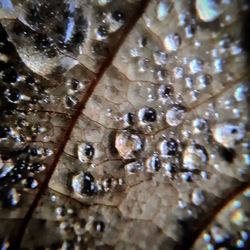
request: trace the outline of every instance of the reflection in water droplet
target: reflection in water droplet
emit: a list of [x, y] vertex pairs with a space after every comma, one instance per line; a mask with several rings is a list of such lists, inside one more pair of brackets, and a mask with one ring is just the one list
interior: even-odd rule
[[176, 154], [178, 149], [178, 145], [176, 141], [177, 140], [175, 140], [171, 138], [167, 140], [165, 138], [161, 143], [160, 141], [159, 148], [162, 156], [163, 154], [163, 156], [170, 155], [174, 155]]
[[141, 138], [137, 135], [129, 133], [130, 132], [120, 132], [122, 133], [117, 133], [115, 142], [115, 146], [119, 153], [122, 158], [127, 159], [133, 158], [135, 157], [134, 153], [143, 149], [141, 148], [143, 147]]
[[195, 6], [197, 11], [198, 15], [202, 21], [206, 22], [210, 22], [215, 20], [221, 13], [221, 9], [219, 5], [216, 1], [217, 0], [196, 0]]
[[180, 106], [175, 106], [173, 107], [169, 110], [167, 111], [166, 115], [166, 119], [167, 123], [171, 126], [177, 126], [182, 123], [182, 122], [185, 117], [185, 113], [186, 113], [184, 108]]
[[174, 33], [174, 34], [167, 35], [164, 40], [164, 45], [167, 51], [177, 51], [178, 49], [181, 44], [181, 39], [179, 35]]

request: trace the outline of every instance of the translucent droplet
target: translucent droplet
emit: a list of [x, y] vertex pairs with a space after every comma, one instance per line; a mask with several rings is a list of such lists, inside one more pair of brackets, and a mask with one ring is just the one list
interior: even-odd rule
[[173, 107], [169, 110], [166, 112], [166, 119], [167, 123], [171, 126], [177, 126], [182, 123], [183, 119], [184, 121], [185, 115], [186, 113], [184, 108], [180, 106], [175, 106]]
[[221, 9], [219, 5], [216, 1], [217, 0], [196, 0], [195, 6], [196, 8], [196, 10], [200, 19], [205, 22], [209, 22], [213, 21], [217, 18], [218, 18], [221, 13]]
[[244, 86], [241, 86], [239, 87], [235, 90], [234, 95], [235, 99], [239, 102], [244, 101], [246, 96], [245, 95], [245, 90]]
[[208, 126], [206, 120], [204, 119], [195, 118], [197, 119], [193, 120], [192, 124], [193, 126], [193, 132], [198, 134], [202, 132], [207, 130]]
[[177, 153], [178, 149], [178, 143], [173, 139], [171, 138], [167, 140], [165, 138], [164, 140], [160, 142], [159, 147], [161, 154], [162, 155], [164, 156], [169, 155], [175, 155]]
[[135, 152], [141, 151], [143, 146], [141, 138], [138, 135], [132, 134], [128, 132], [120, 132], [122, 133], [117, 133], [115, 142], [115, 146], [119, 153], [122, 158], [126, 159], [130, 159], [135, 157]]
[[179, 47], [181, 44], [181, 39], [179, 35], [175, 33], [173, 34], [167, 35], [164, 40], [164, 45], [167, 51], [177, 51]]
[[179, 67], [175, 67], [174, 70], [174, 75], [176, 79], [179, 79], [183, 77], [183, 68]]
[[165, 65], [167, 61], [167, 53], [163, 51], [157, 51], [153, 53], [154, 60], [157, 65]]
[[197, 206], [201, 205], [204, 201], [205, 199], [204, 195], [202, 190], [198, 189], [195, 189], [192, 193], [192, 202]]
[[157, 13], [157, 19], [160, 21], [164, 20], [168, 14], [170, 9], [171, 5], [165, 5], [167, 4], [163, 2], [159, 2], [159, 5], [158, 3], [156, 11]]
[[212, 77], [209, 75], [208, 74], [204, 75], [202, 75], [204, 74], [200, 75], [196, 78], [197, 84], [197, 89], [201, 90], [206, 88], [211, 82], [212, 81]]
[[94, 156], [95, 151], [93, 146], [88, 143], [83, 143], [79, 145], [78, 148], [77, 155], [78, 153], [78, 159], [82, 162], [87, 162], [93, 158]]
[[55, 212], [58, 219], [60, 219], [66, 215], [66, 208], [63, 206], [59, 206], [61, 207], [57, 207]]
[[221, 124], [216, 124], [212, 129], [213, 136], [215, 140], [226, 147], [231, 148], [235, 147], [235, 143], [243, 138], [245, 134], [245, 128], [244, 124], [235, 125], [227, 123], [219, 123]]
[[192, 74], [195, 74], [202, 71], [203, 67], [203, 61], [198, 59], [194, 59], [189, 63], [190, 71]]
[[147, 107], [140, 109], [138, 112], [138, 117], [140, 121], [144, 123], [148, 123], [156, 121], [157, 117], [156, 111], [152, 108], [148, 107]]
[[125, 168], [125, 170], [128, 175], [132, 175], [137, 173], [143, 170], [143, 163], [140, 161], [137, 161], [133, 162], [126, 164], [124, 168]]
[[148, 172], [157, 172], [161, 167], [161, 161], [158, 156], [159, 155], [155, 155], [153, 156], [148, 159], [147, 159], [146, 163], [146, 167]]
[[130, 113], [125, 114], [123, 119], [126, 127], [128, 127], [134, 125], [136, 121], [136, 115], [132, 113], [128, 112]]
[[38, 185], [39, 184], [37, 180], [35, 178], [31, 177], [27, 177], [27, 178], [22, 180], [22, 184], [27, 188], [31, 189], [35, 189]]
[[0, 156], [0, 178], [5, 177], [7, 174], [11, 172], [14, 167], [14, 165], [12, 161], [13, 160], [11, 160], [4, 162], [2, 160]]
[[85, 219], [80, 219], [82, 220], [77, 220], [74, 224], [74, 230], [77, 235], [82, 235], [84, 234], [86, 230], [85, 227], [86, 223]]
[[72, 178], [72, 186], [75, 192], [79, 194], [82, 194], [91, 195], [95, 193], [95, 180], [93, 176], [88, 172], [84, 173], [85, 172], [81, 172], [81, 173], [77, 175]]
[[183, 166], [188, 169], [193, 170], [198, 168], [199, 169], [202, 165], [208, 161], [208, 155], [206, 150], [203, 146], [196, 144], [194, 145], [188, 146], [185, 150], [183, 156]]
[[104, 232], [105, 228], [105, 225], [103, 221], [94, 221], [94, 227], [96, 231], [100, 232]]

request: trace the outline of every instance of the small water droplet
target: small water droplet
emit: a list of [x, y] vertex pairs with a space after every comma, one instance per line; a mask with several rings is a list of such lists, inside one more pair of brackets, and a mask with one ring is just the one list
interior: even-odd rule
[[95, 193], [95, 180], [93, 176], [88, 172], [81, 172], [81, 173], [77, 175], [72, 178], [72, 185], [73, 189], [76, 193], [81, 194], [91, 195]]
[[165, 138], [164, 140], [160, 142], [159, 147], [160, 151], [163, 156], [170, 155], [175, 155], [177, 153], [178, 147], [178, 143], [173, 139], [171, 138], [167, 140]]
[[166, 119], [167, 123], [171, 126], [177, 126], [182, 123], [183, 119], [184, 121], [185, 115], [186, 113], [184, 108], [180, 106], [175, 106], [173, 107], [169, 110], [166, 112]]
[[78, 151], [77, 149], [78, 159], [82, 162], [87, 162], [93, 158], [94, 156], [95, 151], [93, 146], [88, 143], [80, 143], [82, 144], [78, 145]]
[[205, 200], [205, 198], [202, 190], [198, 189], [195, 189], [192, 193], [192, 202], [197, 206], [201, 205]]
[[164, 20], [168, 14], [171, 7], [170, 3], [168, 6], [167, 4], [163, 2], [159, 2], [156, 9], [157, 19], [160, 21]]
[[203, 61], [199, 59], [194, 59], [189, 63], [190, 71], [192, 74], [195, 74], [202, 71], [203, 67]]
[[235, 143], [243, 138], [245, 134], [245, 128], [244, 124], [235, 125], [227, 123], [219, 123], [221, 124], [216, 124], [216, 125], [212, 127], [212, 131], [214, 139], [218, 142], [226, 147], [231, 148], [235, 147]]
[[188, 146], [185, 150], [183, 156], [183, 164], [184, 168], [187, 168], [191, 170], [197, 169], [201, 168], [204, 163], [207, 163], [208, 159], [208, 155], [206, 149], [202, 146], [198, 144], [196, 144], [194, 145]]
[[196, 10], [200, 19], [205, 22], [209, 22], [213, 21], [218, 18], [221, 13], [221, 8], [217, 2], [215, 1], [217, 0], [196, 0], [195, 4]]
[[153, 53], [154, 60], [157, 65], [165, 65], [167, 61], [167, 53], [163, 51], [157, 51]]
[[120, 132], [122, 133], [117, 133], [115, 142], [115, 146], [119, 153], [122, 158], [126, 159], [130, 159], [135, 157], [135, 152], [142, 150], [143, 144], [141, 139], [138, 135], [132, 134], [128, 132]]
[[21, 195], [17, 192], [16, 188], [12, 188], [14, 187], [10, 188], [4, 188], [1, 190], [0, 191], [0, 196], [1, 202], [3, 207], [11, 207], [17, 205], [19, 203]]
[[167, 51], [177, 51], [179, 47], [181, 44], [181, 39], [179, 35], [175, 33], [173, 34], [167, 35], [164, 40], [164, 45]]
[[140, 121], [144, 123], [148, 123], [156, 121], [157, 117], [156, 111], [152, 108], [145, 107], [145, 108], [140, 109], [138, 112], [138, 117]]
[[125, 170], [128, 175], [132, 175], [137, 173], [143, 170], [143, 163], [140, 161], [137, 161], [129, 163], [124, 166]]
[[103, 221], [94, 221], [94, 227], [96, 231], [100, 232], [104, 232], [105, 228], [105, 225]]
[[153, 155], [153, 156], [148, 159], [147, 159], [146, 163], [147, 171], [150, 172], [154, 173], [155, 172], [159, 171], [159, 170], [161, 167], [161, 161], [158, 156], [159, 155]]
[[38, 185], [39, 184], [37, 180], [35, 178], [31, 177], [28, 177], [22, 180], [22, 184], [27, 188], [31, 189], [35, 189]]

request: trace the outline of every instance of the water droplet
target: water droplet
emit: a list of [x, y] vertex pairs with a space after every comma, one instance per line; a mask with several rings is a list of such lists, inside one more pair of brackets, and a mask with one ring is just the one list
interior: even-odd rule
[[167, 35], [164, 40], [164, 45], [167, 51], [177, 51], [179, 47], [181, 44], [181, 39], [179, 35], [175, 33], [173, 34]]
[[85, 219], [79, 219], [81, 220], [77, 220], [74, 224], [74, 230], [77, 235], [82, 235], [84, 234], [86, 230], [85, 227], [86, 223]]
[[165, 101], [172, 95], [173, 91], [172, 87], [167, 85], [161, 85], [158, 91], [159, 96], [162, 101]]
[[219, 123], [221, 124], [216, 124], [212, 129], [213, 136], [215, 140], [226, 147], [231, 148], [235, 146], [235, 143], [243, 138], [245, 134], [245, 128], [244, 124], [235, 125], [227, 123]]
[[154, 60], [157, 65], [165, 65], [167, 61], [167, 53], [163, 51], [157, 51], [153, 53]]
[[112, 0], [98, 0], [98, 4], [102, 6], [103, 6], [110, 2]]
[[182, 123], [183, 119], [184, 121], [185, 115], [186, 113], [184, 108], [180, 106], [175, 106], [173, 107], [169, 110], [166, 112], [166, 119], [167, 123], [171, 126], [177, 126]]
[[88, 172], [81, 172], [81, 173], [77, 175], [72, 178], [72, 186], [75, 192], [79, 194], [82, 194], [91, 195], [95, 193], [95, 180], [93, 176]]
[[160, 21], [164, 20], [168, 14], [171, 7], [170, 3], [169, 5], [165, 5], [167, 4], [163, 2], [159, 2], [159, 5], [158, 3], [156, 11], [157, 13], [157, 19]]
[[115, 142], [115, 146], [119, 153], [122, 158], [126, 159], [130, 159], [135, 157], [135, 152], [142, 150], [143, 145], [142, 142], [141, 138], [138, 135], [132, 134], [128, 132], [120, 132], [122, 133], [117, 133]]
[[107, 38], [108, 36], [108, 30], [106, 26], [102, 25], [98, 27], [97, 32], [97, 39], [99, 40], [103, 40]]
[[183, 68], [179, 67], [175, 67], [174, 70], [174, 75], [176, 79], [179, 79], [183, 77]]
[[195, 189], [192, 193], [192, 202], [197, 206], [201, 205], [204, 201], [205, 199], [204, 195], [202, 190], [198, 189]]
[[241, 86], [237, 88], [234, 93], [234, 96], [237, 101], [240, 102], [245, 100], [245, 90], [244, 86]]
[[143, 170], [143, 163], [140, 161], [137, 161], [133, 162], [126, 164], [124, 168], [125, 168], [125, 170], [128, 175], [132, 175], [137, 173]]
[[77, 155], [78, 153], [78, 159], [82, 162], [87, 162], [93, 158], [95, 151], [93, 146], [87, 143], [83, 143], [78, 146]]
[[160, 151], [163, 156], [170, 155], [174, 155], [176, 154], [178, 149], [178, 145], [176, 141], [177, 140], [175, 140], [171, 138], [167, 140], [165, 138], [161, 143], [160, 141], [159, 147]]
[[193, 128], [193, 132], [198, 134], [202, 132], [207, 130], [208, 126], [206, 121], [205, 119], [201, 119], [197, 118], [192, 121]]
[[217, 0], [196, 0], [195, 6], [196, 8], [196, 10], [200, 19], [205, 22], [209, 22], [213, 21], [218, 18], [221, 13], [221, 9], [219, 5], [216, 1]]
[[202, 71], [203, 67], [203, 61], [199, 59], [194, 59], [189, 63], [190, 71], [192, 74], [195, 74]]
[[159, 155], [153, 155], [153, 156], [148, 159], [147, 159], [146, 163], [147, 171], [149, 172], [153, 172], [151, 173], [158, 171], [161, 167], [161, 161], [158, 156]]
[[202, 75], [204, 74], [200, 75], [196, 78], [197, 84], [197, 89], [201, 90], [206, 88], [211, 82], [212, 81], [212, 77], [209, 75], [208, 74], [204, 75]]
[[143, 108], [138, 111], [138, 116], [140, 121], [144, 123], [147, 123], [156, 121], [157, 116], [156, 111], [152, 108], [151, 108], [145, 107], [147, 108]]
[[223, 71], [222, 66], [223, 66], [222, 59], [218, 58], [219, 59], [215, 59], [214, 64], [215, 72], [219, 72], [218, 73]]
[[208, 159], [208, 155], [206, 149], [202, 146], [198, 144], [193, 145], [189, 146], [185, 149], [183, 156], [183, 165], [184, 167], [189, 169], [192, 170], [201, 168], [204, 163], [207, 163]]
[[57, 218], [59, 219], [63, 218], [66, 214], [66, 208], [63, 206], [59, 206], [61, 207], [57, 207], [55, 211]]

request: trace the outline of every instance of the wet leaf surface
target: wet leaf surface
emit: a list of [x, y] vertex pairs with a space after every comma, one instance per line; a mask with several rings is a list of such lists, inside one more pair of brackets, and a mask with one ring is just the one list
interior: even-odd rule
[[247, 34], [250, 7], [247, 1], [148, 1], [73, 0], [55, 1], [20, 1], [0, 0], [1, 35], [0, 48], [0, 113], [0, 242], [2, 249], [216, 249], [224, 247], [228, 249], [249, 249], [249, 186], [250, 182], [249, 119], [249, 40]]

